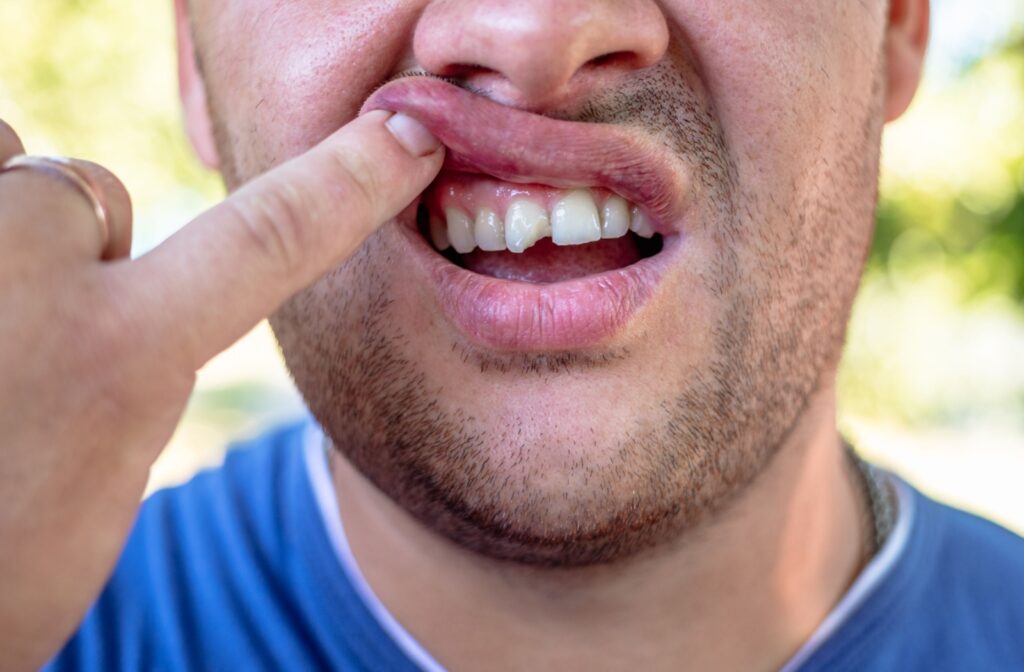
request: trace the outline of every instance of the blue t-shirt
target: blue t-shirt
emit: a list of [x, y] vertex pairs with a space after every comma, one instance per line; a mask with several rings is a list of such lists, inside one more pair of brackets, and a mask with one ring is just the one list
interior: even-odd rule
[[[414, 670], [418, 667], [384, 624], [342, 563], [325, 526], [303, 454], [308, 423], [285, 426], [230, 451], [222, 468], [202, 473], [186, 485], [156, 493], [146, 501], [113, 576], [77, 632], [46, 669], [111, 671], [120, 670]], [[896, 556], [851, 610], [790, 667], [801, 671], [1024, 671], [1024, 540], [985, 520], [934, 502], [907, 487], [914, 514]]]

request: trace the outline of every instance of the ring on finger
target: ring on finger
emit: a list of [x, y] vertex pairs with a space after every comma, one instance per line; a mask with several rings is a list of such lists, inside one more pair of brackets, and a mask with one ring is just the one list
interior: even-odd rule
[[72, 161], [63, 157], [18, 155], [12, 158], [0, 166], [0, 175], [17, 170], [34, 170], [62, 180], [74, 187], [88, 202], [95, 216], [100, 229], [102, 244], [102, 257], [106, 257], [111, 241], [111, 230], [108, 213], [100, 196], [100, 191], [85, 172], [76, 167]]

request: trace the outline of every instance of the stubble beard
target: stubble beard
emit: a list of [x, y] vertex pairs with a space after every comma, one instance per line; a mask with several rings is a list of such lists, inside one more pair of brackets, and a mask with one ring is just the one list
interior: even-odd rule
[[[430, 529], [461, 546], [494, 559], [538, 567], [567, 568], [612, 563], [677, 540], [715, 516], [762, 472], [796, 423], [816, 388], [834, 371], [867, 249], [876, 194], [881, 114], [880, 81], [851, 127], [861, 134], [832, 144], [835, 150], [811, 168], [819, 187], [788, 203], [770, 203], [742, 189], [719, 123], [676, 69], [654, 68], [629, 91], [591, 102], [578, 120], [630, 124], [657, 132], [693, 168], [705, 204], [706, 235], [714, 236], [717, 255], [701, 279], [704, 289], [726, 307], [710, 327], [714, 355], [679, 382], [677, 393], [650, 401], [648, 415], [620, 436], [617, 445], [598, 448], [612, 457], [600, 466], [581, 461], [566, 467], [565, 483], [582, 484], [556, 493], [536, 485], [551, 476], [529, 466], [552, 448], [568, 453], [587, 452], [581, 441], [551, 425], [545, 433], [560, 445], [523, 444], [510, 451], [494, 447], [523, 428], [477, 426], [468, 411], [446, 405], [441, 387], [407, 352], [410, 335], [401, 332], [383, 262], [389, 251], [385, 231], [378, 232], [347, 262], [283, 306], [270, 320], [290, 371], [305, 400], [338, 452], [388, 497]], [[608, 353], [608, 357], [569, 353], [505, 356], [471, 353], [484, 375], [534, 376], [550, 380], [630, 355], [626, 352]], [[217, 122], [219, 147], [229, 173], [235, 164], [229, 136]], [[741, 269], [737, 246], [756, 251], [757, 269]], [[769, 223], [781, 221], [795, 227], [783, 237]], [[240, 184], [240, 175], [226, 175], [228, 183]]]

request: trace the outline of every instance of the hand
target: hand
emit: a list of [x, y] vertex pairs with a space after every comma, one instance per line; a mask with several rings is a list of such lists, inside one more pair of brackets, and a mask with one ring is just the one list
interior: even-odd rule
[[[94, 163], [74, 162], [73, 167], [88, 179], [108, 213], [108, 241], [87, 197], [69, 181], [37, 170], [18, 169], [0, 173], [0, 484], [0, 594], [0, 669], [35, 669], [53, 655], [73, 631], [107, 580], [134, 520], [150, 466], [172, 434], [193, 387], [196, 370], [295, 294], [348, 257], [370, 233], [410, 204], [440, 170], [444, 152], [433, 137], [410, 118], [378, 111], [359, 117], [312, 150], [253, 181], [142, 258], [130, 261], [131, 204], [118, 179]], [[13, 130], [0, 121], [0, 166], [24, 150]]]

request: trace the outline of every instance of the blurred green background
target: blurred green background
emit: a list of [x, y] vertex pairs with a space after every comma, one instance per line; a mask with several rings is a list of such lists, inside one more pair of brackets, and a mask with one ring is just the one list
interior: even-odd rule
[[[866, 456], [898, 470], [922, 489], [1024, 532], [1024, 48], [1024, 0], [933, 0], [933, 40], [925, 82], [908, 116], [888, 128], [883, 149], [882, 195], [876, 240], [852, 322], [841, 377], [841, 425]], [[177, 99], [172, 3], [117, 0], [4, 0], [0, 5], [0, 115], [18, 130], [30, 152], [78, 155], [106, 164], [126, 182], [136, 204], [136, 253], [144, 252], [224, 194], [219, 179], [198, 166], [183, 134]], [[226, 442], [303, 411], [265, 323], [201, 371], [197, 390], [176, 436], [154, 468], [151, 487], [182, 481], [201, 466], [218, 462]]]

